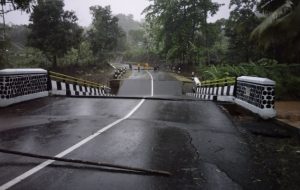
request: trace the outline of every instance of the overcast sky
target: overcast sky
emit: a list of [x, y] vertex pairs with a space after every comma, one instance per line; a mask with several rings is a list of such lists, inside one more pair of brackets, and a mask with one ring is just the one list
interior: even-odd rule
[[[122, 13], [127, 14], [133, 14], [135, 20], [139, 21], [144, 18], [144, 15], [141, 15], [141, 13], [149, 4], [148, 0], [64, 0], [65, 4], [65, 10], [71, 10], [75, 11], [77, 16], [79, 20], [79, 24], [83, 26], [88, 26], [91, 22], [91, 16], [89, 10], [90, 6], [98, 5], [103, 6], [110, 5], [113, 13], [114, 14]], [[18, 11], [14, 11], [6, 15], [7, 23], [20, 24], [28, 24], [29, 17], [26, 13]], [[230, 0], [220, 0], [216, 2], [225, 3], [225, 6], [221, 7], [217, 15], [208, 20], [212, 22], [220, 18], [228, 18], [229, 16], [228, 4]]]

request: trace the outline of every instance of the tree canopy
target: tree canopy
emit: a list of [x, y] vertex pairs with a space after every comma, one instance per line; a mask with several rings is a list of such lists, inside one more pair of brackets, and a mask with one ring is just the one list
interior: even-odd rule
[[260, 23], [260, 19], [256, 16], [255, 12], [257, 4], [256, 0], [245, 1], [241, 0], [230, 0], [230, 7], [234, 9], [230, 12], [230, 16], [227, 22], [225, 27], [226, 35], [229, 39], [229, 45], [227, 54], [228, 58], [234, 63], [247, 62], [252, 59], [256, 59], [258, 54], [257, 48], [255, 48], [255, 44], [250, 40], [250, 35], [256, 26]]
[[118, 46], [122, 42], [121, 38], [125, 36], [125, 34], [123, 30], [118, 26], [118, 19], [116, 16], [112, 16], [110, 6], [103, 7], [99, 6], [94, 6], [89, 8], [93, 17], [92, 26], [90, 30], [88, 32], [88, 38], [91, 44], [92, 52], [93, 50], [94, 55], [101, 59], [105, 59], [110, 57], [109, 55], [112, 51], [116, 51]]
[[291, 61], [293, 60], [300, 61], [300, 4], [300, 0], [262, 0], [258, 5], [258, 10], [264, 14], [265, 18], [263, 22], [256, 27], [251, 36], [253, 40], [257, 42], [257, 44], [265, 49], [273, 49], [277, 54], [277, 59], [282, 60]]
[[36, 0], [1, 0], [0, 3], [2, 5], [6, 5], [8, 4], [12, 6], [13, 10], [20, 9], [27, 12], [30, 12], [31, 9], [33, 4], [36, 3]]
[[82, 30], [77, 24], [77, 18], [74, 12], [66, 11], [63, 10], [64, 5], [63, 1], [59, 0], [40, 0], [37, 5], [33, 7], [33, 11], [30, 17], [31, 25], [30, 23], [29, 27], [31, 31], [28, 37], [28, 44], [33, 47], [40, 49], [53, 62], [53, 66], [56, 67], [57, 65], [57, 58], [62, 56], [72, 47], [78, 46], [81, 38]]
[[[198, 56], [197, 53], [193, 51], [194, 47], [205, 49], [207, 50], [210, 46], [208, 38], [208, 27], [207, 21], [208, 15], [215, 15], [221, 5], [222, 4], [215, 3], [210, 0], [181, 0], [177, 1], [169, 0], [149, 0], [153, 3], [145, 9], [144, 12], [146, 16], [148, 36], [153, 39], [151, 41], [154, 46], [162, 56], [169, 60], [177, 61], [181, 63], [191, 63], [195, 62]], [[205, 51], [207, 52], [206, 62], [209, 62], [209, 51]]]

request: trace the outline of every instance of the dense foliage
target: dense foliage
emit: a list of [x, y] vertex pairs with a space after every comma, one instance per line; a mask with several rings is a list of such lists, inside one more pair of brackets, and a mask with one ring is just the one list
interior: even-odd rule
[[242, 63], [238, 65], [221, 64], [219, 65], [208, 66], [198, 67], [198, 73], [202, 80], [213, 79], [218, 79], [228, 77], [250, 76], [265, 77], [276, 81], [276, 96], [278, 100], [283, 99], [300, 99], [300, 75], [299, 77], [300, 69], [300, 64], [278, 64], [278, 61], [266, 59], [262, 59], [255, 62], [246, 63]]
[[149, 0], [153, 3], [144, 10], [146, 16], [147, 25], [146, 27], [149, 34], [149, 38], [151, 48], [155, 48], [160, 54], [168, 60], [175, 61], [181, 63], [194, 63], [199, 61], [199, 53], [203, 53], [200, 51], [204, 51], [205, 58], [205, 62], [210, 63], [210, 57], [209, 48], [214, 45], [215, 38], [209, 36], [209, 28], [212, 27], [207, 21], [208, 16], [214, 15], [218, 10], [220, 4], [214, 3], [210, 0], [194, 0], [190, 1], [182, 0], [178, 1], [166, 0]]
[[274, 52], [274, 58], [282, 62], [300, 62], [300, 5], [299, 0], [262, 0], [258, 5], [258, 10], [262, 13], [264, 13], [266, 18], [264, 20], [252, 33], [252, 39], [257, 42], [258, 45], [264, 49], [269, 50]]
[[95, 66], [104, 67], [106, 62], [116, 59], [120, 61], [148, 62], [154, 64], [165, 64], [173, 66], [179, 66], [185, 70], [197, 70], [203, 79], [220, 78], [227, 76], [252, 75], [270, 78], [278, 82], [279, 96], [283, 97], [292, 92], [298, 97], [299, 89], [293, 88], [299, 80], [297, 74], [298, 66], [294, 64], [300, 62], [300, 0], [230, 0], [230, 17], [221, 19], [214, 22], [209, 22], [209, 18], [217, 13], [221, 5], [219, 1], [207, 0], [150, 0], [150, 5], [142, 12], [145, 16], [145, 22], [136, 22], [132, 15], [119, 14], [114, 16], [109, 6], [105, 7], [97, 6], [89, 7], [93, 20], [91, 25], [84, 30], [76, 24], [77, 18], [74, 12], [64, 11], [64, 4], [62, 0], [15, 0], [11, 1], [1, 0], [2, 5], [11, 3], [15, 9], [21, 9], [27, 11], [32, 11], [30, 19], [32, 23], [28, 26], [12, 26], [7, 29], [7, 34], [0, 44], [0, 67], [8, 66], [23, 67], [39, 66], [44, 67], [68, 67], [75, 66], [79, 68], [94, 68]]
[[94, 56], [98, 57], [100, 59], [106, 59], [112, 57], [111, 53], [114, 52], [118, 51], [118, 46], [122, 41], [122, 39], [125, 35], [124, 31], [119, 27], [118, 22], [118, 18], [112, 15], [111, 11], [110, 6], [103, 7], [99, 6], [94, 6], [90, 8], [93, 17], [92, 26], [91, 28], [88, 32], [88, 37]]
[[[8, 4], [12, 6], [13, 10], [20, 9], [27, 12], [31, 12], [30, 11], [32, 7], [31, 7], [34, 3], [35, 5], [36, 0], [1, 0], [0, 3], [0, 4], [4, 6]], [[11, 11], [10, 9], [9, 11]]]
[[65, 53], [73, 47], [77, 47], [79, 45], [82, 31], [82, 29], [76, 24], [77, 18], [74, 12], [66, 11], [63, 10], [64, 5], [63, 1], [59, 0], [42, 0], [38, 1], [38, 5], [33, 7], [33, 11], [30, 17], [30, 21], [32, 22], [29, 26], [31, 31], [28, 37], [28, 42], [29, 46], [37, 48], [41, 50], [53, 63], [53, 67], [57, 67], [57, 58], [65, 55]]

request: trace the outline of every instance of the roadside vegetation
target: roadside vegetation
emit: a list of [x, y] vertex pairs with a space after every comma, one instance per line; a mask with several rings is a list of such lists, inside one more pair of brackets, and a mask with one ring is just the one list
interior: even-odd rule
[[146, 8], [144, 12], [146, 15], [146, 32], [149, 37], [148, 39], [150, 50], [159, 54], [164, 62], [173, 67], [179, 67], [188, 72], [195, 71], [198, 76], [203, 80], [245, 75], [263, 77], [267, 77], [277, 82], [277, 95], [278, 99], [300, 99], [300, 77], [298, 76], [300, 68], [299, 62], [300, 60], [300, 30], [299, 26], [300, 18], [300, 7], [299, 0], [263, 0], [259, 1], [253, 0], [248, 1], [238, 0], [231, 0], [229, 6], [231, 11], [229, 19], [221, 19], [214, 22], [208, 22], [209, 18], [217, 13], [222, 4], [218, 1], [204, 0], [186, 1], [150, 0], [153, 4]]
[[299, 77], [300, 69], [300, 64], [279, 64], [274, 60], [262, 59], [255, 62], [247, 63], [242, 63], [237, 65], [223, 64], [208, 66], [198, 67], [197, 73], [202, 80], [219, 79], [227, 77], [252, 76], [269, 78], [270, 79], [276, 81], [276, 94], [277, 100], [295, 100], [300, 98], [300, 75]]
[[4, 5], [12, 4], [15, 9], [19, 9], [31, 13], [29, 25], [13, 26], [6, 27], [6, 33], [0, 45], [0, 67], [41, 67], [54, 70], [81, 74], [90, 71], [102, 72], [109, 67], [108, 63], [116, 60], [120, 62], [141, 62], [173, 68], [179, 67], [186, 73], [193, 71], [203, 80], [212, 79], [217, 79], [227, 76], [249, 75], [254, 76], [267, 77], [277, 82], [277, 94], [280, 99], [300, 99], [299, 79], [298, 75], [300, 58], [300, 0], [252, 0], [248, 1], [230, 0], [230, 17], [212, 22], [210, 18], [215, 15], [223, 5], [221, 1], [205, 0], [181, 0], [177, 1], [167, 0], [149, 0], [150, 4], [143, 12], [146, 21], [140, 22], [135, 21], [132, 15], [117, 14], [113, 16], [109, 6], [105, 7], [97, 6], [89, 7], [93, 18], [92, 24], [88, 27], [79, 26], [74, 12], [64, 10], [64, 3], [60, 0], [24, 0], [12, 1], [4, 0], [0, 3]]

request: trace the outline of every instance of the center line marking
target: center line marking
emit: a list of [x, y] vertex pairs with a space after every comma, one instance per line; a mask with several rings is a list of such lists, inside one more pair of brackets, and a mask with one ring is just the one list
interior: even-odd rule
[[[60, 153], [55, 156], [55, 157], [59, 158], [63, 157], [87, 143], [104, 132], [108, 130], [114, 126], [127, 119], [137, 111], [145, 101], [145, 99], [142, 99], [127, 115], [120, 119], [119, 119], [112, 123], [99, 130], [95, 133], [91, 135], [74, 145]], [[20, 175], [19, 176], [0, 186], [0, 190], [5, 190], [13, 186], [32, 175], [46, 167], [56, 161], [52, 160], [46, 160], [37, 166]]]
[[146, 71], [149, 75], [151, 79], [151, 96], [155, 95], [154, 94], [154, 83], [153, 85], [154, 81], [153, 83], [153, 77], [149, 71]]

